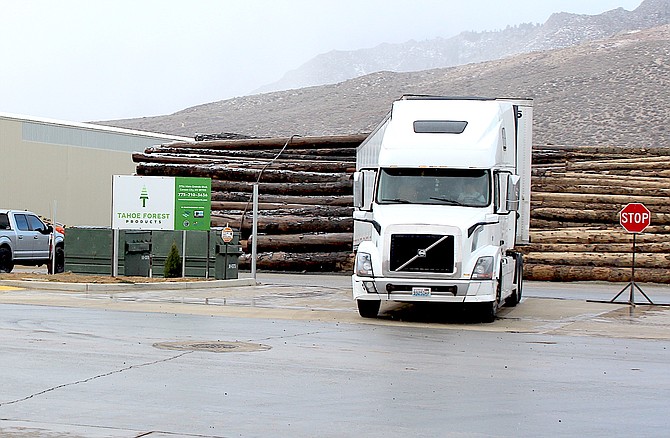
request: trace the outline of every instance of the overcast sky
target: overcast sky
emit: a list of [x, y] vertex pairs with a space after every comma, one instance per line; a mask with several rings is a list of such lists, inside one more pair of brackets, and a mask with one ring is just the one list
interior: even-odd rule
[[619, 7], [632, 10], [640, 5], [638, 0], [260, 0], [0, 0], [0, 112], [75, 121], [103, 120], [168, 114], [196, 105], [244, 95], [261, 86], [275, 81], [315, 56], [333, 50], [354, 50], [382, 44], [453, 36], [462, 31], [495, 30], [522, 23], [544, 23], [553, 12], [596, 14]]

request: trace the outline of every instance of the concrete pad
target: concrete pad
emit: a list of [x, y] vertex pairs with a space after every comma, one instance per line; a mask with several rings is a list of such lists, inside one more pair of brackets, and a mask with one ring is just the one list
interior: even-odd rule
[[240, 278], [241, 279], [173, 282], [121, 283], [78, 283], [52, 282], [25, 280], [0, 280], [0, 287], [5, 286], [9, 286], [32, 289], [63, 291], [96, 292], [136, 290], [177, 290], [200, 289], [221, 288], [228, 287], [251, 286], [257, 284], [252, 278]]
[[36, 289], [3, 290], [0, 294], [0, 303], [107, 309], [112, 310], [291, 320], [332, 322], [356, 324], [438, 328], [442, 329], [492, 332], [557, 334], [573, 336], [606, 336], [627, 338], [670, 339], [670, 308], [648, 307], [638, 306], [631, 311], [627, 305], [621, 304], [542, 298], [524, 298], [517, 307], [500, 309], [498, 319], [492, 323], [479, 323], [466, 313], [462, 314], [456, 306], [438, 306], [426, 307], [401, 304], [385, 304], [378, 319], [366, 319], [359, 316], [348, 291], [343, 288], [322, 288], [315, 286], [256, 285], [256, 286], [203, 289], [170, 289], [164, 290], [131, 288], [121, 291], [72, 291]]
[[[547, 297], [526, 297], [514, 308], [501, 307], [496, 321], [492, 323], [480, 323], [466, 307], [455, 305], [434, 305], [426, 306], [397, 303], [387, 303], [383, 305], [378, 318], [372, 319], [361, 318], [352, 299], [348, 276], [266, 276], [258, 285], [253, 278], [168, 283], [66, 284], [61, 283], [24, 281], [0, 286], [0, 303], [107, 309], [114, 310], [292, 320], [334, 322], [373, 325], [389, 325], [489, 332], [560, 334], [572, 336], [597, 336], [648, 339], [670, 339], [670, 308], [657, 306], [629, 306], [625, 303], [593, 302], [580, 299], [559, 299]], [[576, 287], [583, 289], [584, 285], [566, 285], [568, 292]], [[554, 283], [546, 286], [560, 290], [561, 284]], [[609, 286], [603, 285], [603, 290], [606, 294]]]

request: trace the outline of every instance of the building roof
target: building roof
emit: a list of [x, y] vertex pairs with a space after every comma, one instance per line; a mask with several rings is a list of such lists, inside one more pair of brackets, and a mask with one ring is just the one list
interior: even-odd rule
[[90, 123], [75, 122], [30, 116], [15, 114], [0, 112], [0, 119], [8, 119], [18, 121], [22, 121], [39, 124], [58, 126], [103, 132], [113, 133], [127, 135], [149, 137], [159, 139], [178, 141], [193, 141], [193, 138], [143, 131], [108, 126]]

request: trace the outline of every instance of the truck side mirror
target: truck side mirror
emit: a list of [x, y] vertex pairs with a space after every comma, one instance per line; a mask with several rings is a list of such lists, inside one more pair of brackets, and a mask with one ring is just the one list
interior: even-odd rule
[[355, 208], [363, 208], [364, 182], [364, 176], [363, 172], [358, 172], [358, 171], [353, 174], [353, 199]]
[[376, 177], [376, 171], [372, 169], [365, 169], [360, 171], [355, 172], [353, 176], [354, 206], [356, 208], [367, 211], [371, 211], [375, 181]]
[[506, 208], [509, 211], [518, 211], [520, 202], [520, 175], [515, 175], [509, 174], [507, 180], [507, 185]]

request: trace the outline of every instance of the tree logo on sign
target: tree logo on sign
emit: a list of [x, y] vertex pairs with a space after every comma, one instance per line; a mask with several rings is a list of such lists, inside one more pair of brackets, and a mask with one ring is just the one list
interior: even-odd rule
[[146, 202], [149, 198], [148, 193], [146, 186], [143, 186], [141, 192], [139, 199], [142, 201], [142, 207], [145, 208], [146, 208]]

